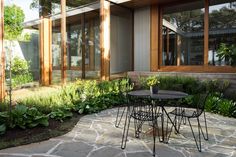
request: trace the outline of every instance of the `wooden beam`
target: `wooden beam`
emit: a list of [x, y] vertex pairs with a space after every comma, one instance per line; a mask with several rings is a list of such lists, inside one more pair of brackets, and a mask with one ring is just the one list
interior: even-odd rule
[[151, 49], [150, 60], [150, 69], [151, 67], [150, 71], [154, 71], [153, 72], [158, 70], [158, 34], [159, 30], [158, 32], [159, 24], [159, 7], [156, 5], [152, 5], [151, 8], [151, 12], [150, 10], [151, 16], [151, 29], [150, 33], [151, 39], [150, 45]]
[[231, 66], [203, 66], [205, 65], [199, 66], [193, 66], [195, 65], [191, 66], [187, 66], [181, 65], [183, 66], [161, 66], [159, 71], [162, 72], [192, 72], [205, 73], [203, 72], [212, 73], [236, 73], [236, 68]]
[[52, 42], [51, 36], [52, 32], [51, 19], [49, 18], [44, 18], [42, 15], [41, 19], [40, 30], [40, 51], [40, 84], [46, 86], [50, 85], [52, 80], [52, 61], [51, 44], [51, 40]]
[[100, 0], [100, 42], [101, 60], [101, 79], [104, 80], [109, 80], [110, 78], [110, 2], [109, 2], [105, 0]]
[[181, 36], [178, 34], [176, 34], [177, 40], [177, 66], [180, 66], [181, 62]]
[[204, 65], [207, 66], [208, 66], [208, 58], [209, 42], [209, 0], [205, 0], [204, 6], [205, 6], [204, 22]]
[[0, 53], [1, 57], [0, 62], [1, 60], [0, 66], [1, 64], [0, 69], [0, 75], [1, 73], [0, 80], [0, 101], [1, 103], [4, 99], [6, 94], [5, 93], [5, 54], [3, 46], [4, 32], [4, 0], [1, 0], [0, 5]]
[[67, 56], [66, 43], [67, 39], [66, 34], [66, 0], [61, 0], [61, 83], [64, 85], [66, 82], [66, 77], [67, 61]]

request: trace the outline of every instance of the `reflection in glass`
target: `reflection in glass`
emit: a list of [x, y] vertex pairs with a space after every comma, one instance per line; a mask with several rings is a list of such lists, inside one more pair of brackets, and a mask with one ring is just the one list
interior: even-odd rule
[[226, 44], [228, 46], [236, 45], [236, 3], [231, 0], [226, 0], [222, 1], [216, 0], [212, 0], [210, 1], [209, 14], [209, 46], [208, 59], [208, 63], [211, 65], [229, 65], [229, 58], [221, 59], [217, 56], [217, 52], [219, 48], [222, 43]]
[[204, 30], [204, 1], [197, 1], [197, 2], [178, 5], [178, 6], [164, 8], [163, 14], [163, 40], [162, 65], [176, 65], [178, 59], [181, 60], [179, 64], [184, 65], [203, 65], [204, 42], [203, 38]]

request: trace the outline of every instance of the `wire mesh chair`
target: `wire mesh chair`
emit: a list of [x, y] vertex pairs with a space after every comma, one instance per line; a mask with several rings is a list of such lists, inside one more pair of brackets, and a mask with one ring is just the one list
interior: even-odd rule
[[[172, 115], [174, 115], [174, 121], [176, 126], [176, 124], [180, 125], [177, 127], [180, 128], [181, 122], [185, 120], [183, 119], [187, 119], [193, 136], [197, 147], [198, 151], [201, 152], [201, 133], [205, 140], [208, 140], [208, 132], [206, 118], [204, 109], [205, 107], [206, 100], [209, 94], [207, 93], [203, 93], [205, 94], [200, 94], [195, 96], [195, 103], [193, 108], [177, 109], [175, 109], [167, 114]], [[193, 130], [193, 129], [190, 118], [191, 119], [192, 119], [195, 118], [197, 119], [198, 137], [196, 137], [196, 136]], [[203, 113], [203, 115], [205, 126], [205, 134], [203, 131], [199, 118]], [[178, 117], [179, 119], [180, 117], [180, 122], [178, 123], [176, 122]], [[167, 120], [167, 124], [168, 126], [168, 122]], [[173, 128], [173, 125], [172, 126]]]
[[132, 96], [128, 95], [129, 107], [128, 105], [125, 123], [124, 125], [122, 139], [121, 148], [124, 149], [126, 148], [126, 143], [129, 131], [130, 124], [130, 120], [133, 119], [134, 119], [135, 136], [137, 138], [139, 138], [144, 122], [150, 122], [152, 123], [153, 135], [153, 156], [155, 156], [155, 149], [156, 135], [157, 135], [156, 131], [158, 130], [158, 134], [159, 136], [159, 132], [157, 120], [161, 115], [159, 108], [159, 107], [153, 104], [150, 98], [150, 96], [141, 96], [143, 97], [137, 96]]
[[118, 128], [123, 117], [126, 109], [127, 109], [128, 102], [127, 101], [127, 93], [130, 86], [132, 86], [132, 84], [131, 79], [127, 78], [127, 82], [125, 82], [125, 89], [122, 90], [122, 83], [121, 81], [123, 80], [120, 80], [119, 85], [119, 92], [120, 90], [119, 96], [123, 98], [125, 100], [124, 103], [124, 104], [118, 106], [118, 107], [115, 123], [115, 127]]
[[125, 112], [125, 111], [127, 108], [128, 103], [127, 102], [127, 96], [126, 98], [127, 94], [128, 93], [120, 93], [120, 95], [124, 97], [125, 101], [125, 103], [119, 106], [118, 107], [116, 118], [115, 123], [115, 127], [118, 128]]

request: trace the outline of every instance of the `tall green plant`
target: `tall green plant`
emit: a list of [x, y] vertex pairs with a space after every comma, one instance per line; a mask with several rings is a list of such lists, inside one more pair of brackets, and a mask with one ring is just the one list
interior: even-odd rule
[[217, 57], [218, 55], [219, 59], [223, 60], [224, 59], [229, 62], [230, 65], [232, 66], [236, 66], [236, 46], [234, 44], [230, 45], [224, 44], [226, 43], [221, 43], [219, 49], [217, 51]]

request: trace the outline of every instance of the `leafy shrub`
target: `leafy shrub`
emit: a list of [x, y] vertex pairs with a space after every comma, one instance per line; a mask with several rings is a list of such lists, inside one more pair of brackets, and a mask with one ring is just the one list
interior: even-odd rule
[[205, 107], [206, 111], [223, 115], [224, 116], [232, 117], [236, 118], [236, 103], [232, 100], [230, 100], [223, 98], [223, 94], [221, 93], [213, 93], [209, 95], [206, 101]]
[[15, 87], [16, 87], [23, 84], [28, 83], [33, 81], [33, 77], [31, 73], [27, 73], [29, 74], [17, 75], [15, 75], [12, 79], [12, 86]]
[[9, 116], [7, 112], [0, 112], [0, 135], [4, 134], [6, 131], [6, 123], [8, 119]]
[[28, 74], [29, 72], [29, 68], [30, 68], [29, 64], [30, 63], [25, 60], [18, 57], [14, 57], [12, 61], [12, 65], [11, 68], [12, 74], [13, 76], [18, 75]]
[[[30, 82], [34, 81], [33, 80], [33, 76], [30, 72], [30, 69], [29, 62], [25, 61], [25, 60], [18, 57], [14, 57], [12, 61], [11, 69], [12, 75], [12, 85], [13, 87], [17, 87], [17, 86]], [[9, 66], [8, 64], [8, 68], [9, 70]], [[9, 77], [8, 75], [7, 77]]]
[[22, 129], [35, 127], [39, 125], [46, 126], [48, 126], [49, 125], [48, 120], [48, 116], [45, 115], [41, 113], [34, 107], [30, 108], [23, 105], [16, 105], [14, 109], [11, 112], [11, 119], [10, 128], [13, 128], [18, 127], [22, 128]]
[[129, 79], [125, 78], [120, 80], [106, 81], [99, 82], [93, 81], [84, 81], [80, 80], [77, 82], [79, 95], [81, 96], [80, 102], [79, 100], [76, 105], [76, 109], [80, 114], [85, 113], [93, 113], [111, 107], [112, 105], [116, 105], [124, 103], [125, 99], [124, 94], [121, 93], [125, 93], [133, 88], [133, 85], [131, 84]]
[[56, 110], [51, 112], [49, 115], [50, 118], [58, 120], [62, 122], [63, 122], [63, 120], [67, 118], [71, 118], [73, 116], [72, 112], [71, 112], [67, 110], [64, 110], [58, 109]]

